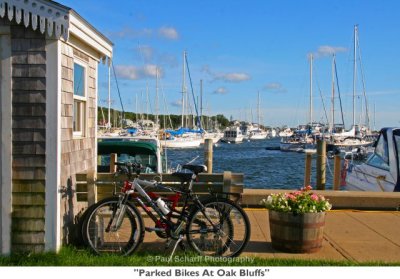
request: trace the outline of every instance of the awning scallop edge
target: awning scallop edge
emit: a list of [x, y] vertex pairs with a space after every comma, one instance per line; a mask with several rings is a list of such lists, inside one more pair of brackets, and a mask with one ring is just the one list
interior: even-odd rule
[[15, 17], [15, 20], [19, 25], [22, 21], [25, 27], [31, 26], [33, 30], [39, 29], [43, 35], [46, 31], [49, 36], [54, 36], [58, 39], [63, 38], [68, 41], [69, 33], [69, 8], [43, 0], [0, 0], [0, 17], [4, 18], [7, 14], [8, 21], [12, 21]]

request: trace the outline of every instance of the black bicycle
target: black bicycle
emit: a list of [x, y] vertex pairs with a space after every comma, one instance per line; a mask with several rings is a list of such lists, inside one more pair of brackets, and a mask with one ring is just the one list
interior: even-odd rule
[[[159, 182], [139, 179], [141, 166], [134, 163], [117, 163], [117, 174], [125, 174], [129, 177], [123, 184], [121, 191], [113, 197], [107, 198], [89, 207], [84, 217], [82, 232], [84, 242], [96, 253], [112, 253], [126, 255], [133, 253], [143, 241], [145, 231], [156, 232], [159, 237], [167, 239], [167, 245], [170, 245], [172, 240], [176, 241], [171, 256], [172, 257], [179, 243], [185, 249], [182, 239], [186, 236], [187, 242], [192, 249], [201, 255], [231, 257], [238, 256], [246, 246], [250, 237], [250, 227], [249, 220], [244, 210], [235, 202], [225, 197], [221, 197], [221, 193], [210, 192], [206, 198], [200, 198], [193, 190], [193, 185], [199, 174], [206, 171], [206, 165], [183, 165], [181, 171], [173, 173], [182, 182], [178, 188], [166, 186]], [[147, 214], [154, 223], [154, 227], [145, 227], [142, 214]], [[154, 191], [169, 191], [172, 195], [163, 197], [153, 192]], [[150, 187], [153, 191], [146, 191]], [[136, 173], [137, 177], [131, 179]]]

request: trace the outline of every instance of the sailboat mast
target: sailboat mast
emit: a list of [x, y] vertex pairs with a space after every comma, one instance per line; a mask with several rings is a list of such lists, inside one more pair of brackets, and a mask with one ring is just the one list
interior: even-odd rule
[[200, 123], [202, 123], [203, 113], [203, 80], [200, 80], [200, 120], [199, 118]]
[[332, 109], [331, 114], [331, 128], [332, 132], [333, 132], [335, 120], [335, 107], [334, 109], [335, 104], [334, 100], [335, 94], [335, 54], [333, 54], [332, 65], [332, 88], [331, 105]]
[[260, 124], [261, 126], [260, 121], [260, 94], [258, 90], [258, 98], [257, 113], [258, 130], [260, 130]]
[[313, 55], [311, 52], [310, 57], [310, 113], [310, 117], [309, 122], [310, 120], [310, 124], [312, 127], [313, 117]]
[[111, 63], [109, 59], [108, 72], [108, 116], [107, 129], [111, 129]]
[[354, 52], [353, 71], [353, 128], [355, 125], [355, 106], [356, 88], [357, 70], [357, 43], [358, 29], [358, 25], [355, 25], [354, 28]]
[[146, 80], [146, 120], [148, 120], [149, 116], [149, 94], [148, 83]]
[[181, 127], [184, 127], [185, 125], [184, 121], [185, 113], [185, 93], [186, 89], [185, 80], [185, 58], [186, 54], [184, 50], [183, 55], [183, 61], [182, 78], [182, 114]]
[[155, 121], [156, 127], [158, 127], [159, 121], [159, 95], [158, 97], [159, 93], [158, 81], [159, 77], [159, 70], [157, 66], [156, 68], [156, 90], [155, 107]]

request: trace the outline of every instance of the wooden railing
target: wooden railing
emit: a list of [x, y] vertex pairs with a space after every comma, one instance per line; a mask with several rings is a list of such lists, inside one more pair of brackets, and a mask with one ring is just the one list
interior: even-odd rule
[[[96, 178], [89, 178], [86, 174], [76, 174], [76, 192], [78, 201], [84, 202], [86, 201], [91, 204], [106, 197], [110, 196], [115, 192], [119, 192], [119, 185], [127, 179], [126, 175], [120, 175], [116, 177], [111, 173], [98, 173]], [[210, 191], [221, 193], [232, 193], [239, 194], [243, 193], [244, 181], [243, 183], [244, 175], [241, 173], [233, 173], [229, 171], [226, 171], [222, 173], [200, 174], [198, 182], [195, 182], [193, 189], [198, 194], [206, 193]], [[177, 177], [176, 177], [171, 174], [141, 174], [140, 177], [142, 179], [162, 181], [164, 186], [179, 187], [180, 183]]]

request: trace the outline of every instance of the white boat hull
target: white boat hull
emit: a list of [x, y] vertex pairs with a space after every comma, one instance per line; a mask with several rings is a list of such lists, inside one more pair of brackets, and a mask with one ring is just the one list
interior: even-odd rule
[[211, 139], [213, 142], [213, 144], [217, 143], [222, 139], [223, 135], [222, 133], [214, 133], [216, 134], [210, 133], [212, 134], [207, 134], [203, 137], [202, 142], [203, 145], [206, 139]]
[[225, 137], [221, 139], [222, 141], [232, 143], [239, 143], [243, 142], [244, 137], [242, 136], [238, 136], [240, 137]]
[[250, 140], [259, 140], [266, 139], [268, 135], [267, 133], [254, 133], [256, 134], [251, 134], [249, 137]]
[[395, 180], [390, 173], [390, 172], [385, 170], [376, 168], [367, 164], [360, 165], [355, 165], [349, 168], [346, 175], [346, 185], [344, 186], [344, 190], [353, 191], [362, 191], [385, 192], [393, 192], [395, 187]]
[[199, 138], [197, 139], [177, 138], [173, 138], [175, 139], [167, 140], [161, 140], [161, 146], [164, 148], [196, 148], [200, 146], [202, 141], [203, 140]]

